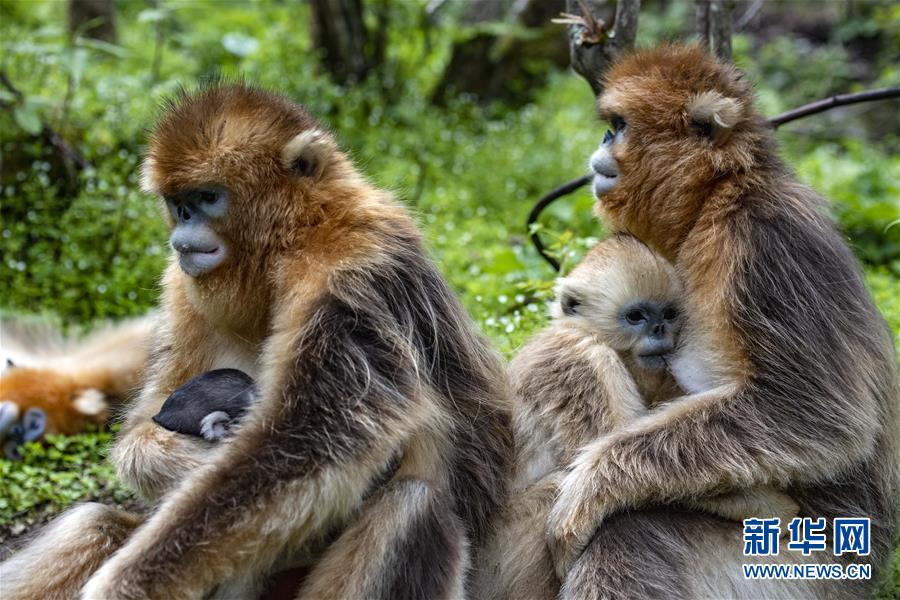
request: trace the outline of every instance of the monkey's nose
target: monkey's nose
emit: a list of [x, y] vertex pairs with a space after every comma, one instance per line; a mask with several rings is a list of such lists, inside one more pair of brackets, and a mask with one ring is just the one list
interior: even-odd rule
[[181, 204], [177, 206], [177, 216], [181, 222], [185, 222], [189, 221], [192, 217], [193, 211], [185, 204]]

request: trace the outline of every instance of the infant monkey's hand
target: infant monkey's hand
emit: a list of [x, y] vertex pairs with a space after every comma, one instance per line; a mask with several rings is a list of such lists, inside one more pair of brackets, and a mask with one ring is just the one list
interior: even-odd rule
[[222, 440], [240, 420], [256, 397], [256, 384], [247, 374], [235, 369], [218, 369], [203, 373], [193, 378], [173, 392], [167, 399], [160, 410], [152, 419], [159, 425], [174, 432], [200, 437], [214, 442]]

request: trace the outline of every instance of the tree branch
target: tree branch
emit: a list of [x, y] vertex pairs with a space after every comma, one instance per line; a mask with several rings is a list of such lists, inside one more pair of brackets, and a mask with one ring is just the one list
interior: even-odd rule
[[[39, 134], [46, 143], [53, 147], [62, 160], [71, 184], [75, 181], [76, 173], [89, 166], [88, 162], [77, 149], [72, 146], [46, 123], [42, 122], [42, 128]], [[15, 102], [0, 102], [0, 108], [11, 111], [15, 110], [16, 105], [25, 101], [24, 94], [13, 84], [4, 70], [0, 70], [0, 84], [15, 98]]]
[[810, 103], [788, 111], [769, 119], [768, 122], [774, 129], [786, 123], [811, 115], [826, 111], [836, 107], [871, 101], [900, 97], [900, 88], [882, 88], [865, 92], [837, 95]]
[[602, 92], [605, 73], [614, 60], [622, 53], [633, 48], [637, 30], [640, 5], [640, 0], [617, 0], [615, 19], [611, 32], [606, 26], [605, 22], [597, 16], [596, 5], [592, 0], [567, 0], [567, 18], [559, 21], [569, 24], [570, 55], [573, 69], [586, 80], [596, 96]]

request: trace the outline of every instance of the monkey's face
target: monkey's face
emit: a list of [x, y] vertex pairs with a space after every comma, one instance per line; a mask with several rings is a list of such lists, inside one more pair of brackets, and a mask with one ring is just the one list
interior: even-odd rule
[[632, 340], [630, 351], [637, 364], [642, 368], [649, 371], [659, 371], [667, 368], [667, 360], [676, 347], [677, 340], [681, 327], [681, 317], [675, 302], [662, 303], [646, 299], [639, 299], [619, 308], [618, 316], [624, 336], [630, 336]]
[[727, 174], [749, 169], [753, 162], [753, 148], [758, 136], [757, 119], [751, 105], [749, 89], [732, 68], [718, 63], [699, 48], [675, 46], [637, 53], [623, 59], [610, 70], [606, 87], [598, 101], [599, 115], [611, 125], [601, 143], [590, 159], [590, 166], [595, 175], [593, 185], [599, 210], [617, 226], [644, 237], [646, 224], [650, 223], [671, 237], [676, 236], [680, 227], [691, 220], [714, 184]]
[[665, 259], [631, 236], [618, 235], [598, 244], [572, 272], [558, 282], [558, 304], [556, 316], [579, 324], [602, 342], [620, 353], [629, 355], [638, 367], [650, 371], [659, 371], [667, 368], [668, 357], [676, 348], [682, 325], [679, 303], [683, 292], [681, 284], [673, 267]]
[[228, 245], [225, 239], [216, 232], [217, 222], [228, 213], [230, 192], [222, 186], [207, 186], [193, 189], [184, 189], [164, 197], [165, 204], [171, 216], [173, 226], [170, 241], [171, 247], [177, 254], [179, 266], [185, 274], [194, 277], [209, 273], [223, 263], [228, 255]]
[[[212, 274], [233, 272], [227, 265], [250, 266], [254, 272], [264, 271], [261, 261], [292, 245], [291, 239], [318, 214], [316, 208], [328, 194], [322, 182], [328, 165], [343, 165], [332, 138], [299, 106], [267, 92], [237, 84], [210, 85], [193, 95], [184, 94], [172, 102], [152, 134], [143, 170], [142, 187], [163, 199], [171, 232], [170, 243], [181, 271], [192, 279], [213, 282]], [[231, 273], [228, 280], [241, 280]]]

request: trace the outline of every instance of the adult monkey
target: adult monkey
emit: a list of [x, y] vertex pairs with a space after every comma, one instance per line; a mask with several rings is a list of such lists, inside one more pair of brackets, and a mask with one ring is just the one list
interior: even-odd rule
[[[221, 583], [267, 573], [278, 559], [326, 543], [300, 593], [310, 598], [454, 598], [463, 593], [470, 553], [477, 552], [504, 497], [512, 444], [503, 370], [426, 254], [411, 218], [385, 193], [365, 182], [330, 137], [299, 105], [244, 85], [215, 85], [173, 101], [152, 135], [144, 170], [144, 186], [165, 198], [175, 254], [166, 274], [162, 314], [165, 323], [146, 388], [127, 420], [113, 454], [121, 478], [148, 496], [167, 494], [155, 512], [91, 578], [81, 592], [84, 598], [200, 598]], [[222, 367], [239, 368], [258, 381], [259, 395], [238, 431], [210, 459], [198, 442], [159, 427], [150, 420], [170, 392], [198, 373]]]
[[763, 486], [782, 488], [801, 505], [801, 515], [827, 518], [830, 532], [832, 517], [871, 517], [873, 553], [865, 561], [880, 566], [892, 545], [897, 491], [898, 386], [895, 355], [889, 332], [866, 291], [855, 259], [822, 209], [822, 199], [798, 183], [777, 156], [771, 131], [753, 107], [751, 88], [733, 68], [719, 63], [695, 46], [666, 46], [625, 57], [610, 70], [598, 108], [615, 129], [592, 157], [599, 213], [613, 228], [636, 235], [674, 262], [686, 287], [686, 312], [702, 317], [684, 337], [685, 357], [672, 365], [677, 379], [690, 387], [691, 394], [592, 444], [573, 462], [547, 524], [550, 547], [567, 596], [771, 595], [812, 596], [823, 593], [865, 596], [869, 583], [756, 582], [743, 579], [739, 538], [731, 539], [700, 516], [659, 509], [613, 514], [696, 495]]

